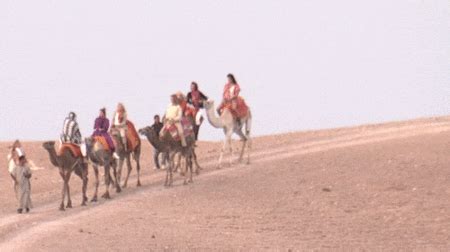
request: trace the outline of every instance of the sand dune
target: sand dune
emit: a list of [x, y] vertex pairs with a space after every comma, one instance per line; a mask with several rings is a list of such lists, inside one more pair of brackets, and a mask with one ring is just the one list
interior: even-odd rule
[[[15, 215], [15, 200], [10, 179], [5, 168], [0, 171], [1, 204], [0, 209], [0, 251], [22, 251], [51, 250], [55, 251], [154, 250], [309, 250], [313, 249], [420, 250], [447, 250], [450, 246], [450, 175], [450, 116], [401, 122], [336, 129], [283, 134], [256, 138], [254, 142], [253, 161], [251, 165], [236, 165], [217, 170], [215, 165], [220, 143], [200, 142], [198, 153], [204, 169], [191, 186], [183, 186], [178, 174], [174, 187], [167, 189], [162, 186], [164, 172], [151, 170], [151, 147], [145, 141], [143, 153], [143, 187], [136, 189], [134, 171], [127, 189], [122, 194], [112, 194], [113, 199], [81, 207], [80, 184], [78, 177], [72, 176], [71, 185], [74, 208], [63, 212], [58, 211], [62, 183], [56, 168], [52, 167], [39, 142], [25, 143], [25, 149], [34, 164], [33, 191], [34, 208], [31, 214]], [[8, 143], [0, 143], [0, 156], [6, 156]], [[90, 175], [88, 194], [92, 195], [94, 178]]]

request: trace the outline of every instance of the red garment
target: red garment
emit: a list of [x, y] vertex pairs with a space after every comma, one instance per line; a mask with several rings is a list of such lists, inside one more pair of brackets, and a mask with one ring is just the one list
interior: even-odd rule
[[245, 101], [242, 97], [239, 97], [234, 100], [229, 102], [223, 102], [219, 108], [219, 110], [222, 112], [226, 109], [230, 110], [234, 117], [239, 118], [243, 118], [248, 115], [249, 111], [249, 109]]
[[[227, 83], [224, 88], [223, 94], [223, 98], [225, 101], [229, 101], [238, 97], [240, 92], [240, 88], [239, 84], [237, 84]], [[234, 86], [234, 90], [232, 93], [231, 91]]]

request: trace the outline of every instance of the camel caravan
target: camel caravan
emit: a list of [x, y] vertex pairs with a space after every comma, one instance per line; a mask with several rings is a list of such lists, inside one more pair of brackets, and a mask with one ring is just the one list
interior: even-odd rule
[[[201, 124], [204, 120], [201, 110], [205, 109], [208, 121], [212, 126], [223, 130], [225, 137], [218, 161], [217, 168], [221, 168], [224, 155], [228, 152], [230, 166], [233, 161], [232, 135], [237, 134], [242, 142], [239, 158], [239, 162], [243, 162], [246, 153], [246, 163], [250, 164], [252, 114], [245, 101], [240, 95], [240, 87], [235, 78], [232, 74], [228, 74], [221, 104], [215, 109], [214, 101], [210, 100], [200, 91], [197, 83], [191, 82], [191, 91], [186, 95], [178, 92], [170, 96], [170, 104], [161, 120], [156, 114], [154, 124], [137, 130], [129, 118], [124, 104], [119, 103], [113, 115], [110, 125], [105, 108], [100, 109], [99, 114], [94, 123], [94, 131], [90, 136], [83, 139], [77, 122], [77, 114], [71, 111], [63, 123], [63, 129], [59, 141], [50, 141], [43, 143], [43, 147], [48, 153], [50, 161], [58, 169], [63, 182], [62, 197], [59, 209], [72, 208], [69, 183], [73, 171], [82, 181], [82, 207], [87, 204], [88, 167], [92, 165], [95, 176], [95, 190], [90, 202], [96, 202], [98, 198], [98, 189], [100, 185], [99, 166], [104, 168], [104, 192], [101, 198], [110, 199], [110, 189], [114, 188], [117, 194], [127, 187], [130, 174], [132, 170], [132, 163], [136, 164], [137, 178], [137, 187], [141, 186], [140, 175], [141, 141], [139, 134], [146, 138], [154, 149], [154, 160], [156, 169], [160, 169], [159, 158], [160, 155], [166, 168], [165, 186], [170, 187], [173, 182], [173, 173], [180, 168], [180, 173], [184, 178], [184, 185], [193, 182], [193, 173], [199, 174], [201, 168], [197, 160], [195, 149]], [[18, 213], [31, 209], [30, 184], [31, 171], [28, 167], [24, 150], [18, 140], [10, 147], [11, 151], [8, 157], [8, 170], [14, 182], [14, 187], [18, 196], [19, 204]], [[127, 167], [126, 175], [122, 184], [122, 169], [125, 162]]]

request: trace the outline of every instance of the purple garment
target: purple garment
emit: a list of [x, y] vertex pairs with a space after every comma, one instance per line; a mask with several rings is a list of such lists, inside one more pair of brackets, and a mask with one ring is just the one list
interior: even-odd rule
[[111, 150], [114, 151], [114, 144], [112, 140], [110, 135], [108, 134], [109, 124], [109, 120], [105, 117], [98, 117], [95, 121], [94, 127], [94, 131], [93, 136], [103, 136], [106, 140]]

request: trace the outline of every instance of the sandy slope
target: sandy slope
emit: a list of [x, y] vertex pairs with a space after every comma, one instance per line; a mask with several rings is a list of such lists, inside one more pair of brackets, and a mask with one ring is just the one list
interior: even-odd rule
[[[0, 201], [0, 251], [41, 250], [65, 251], [84, 250], [210, 250], [246, 250], [252, 248], [258, 250], [354, 249], [383, 250], [414, 249], [449, 250], [450, 244], [450, 118], [435, 118], [387, 124], [269, 136], [256, 139], [252, 166], [237, 165], [219, 170], [214, 169], [218, 143], [200, 143], [199, 154], [205, 169], [192, 185], [182, 186], [179, 179], [171, 189], [162, 188], [163, 173], [150, 170], [150, 147], [145, 143], [143, 159], [143, 187], [135, 188], [135, 177], [131, 177], [131, 186], [120, 195], [114, 194], [112, 200], [80, 207], [80, 181], [74, 176], [71, 183], [75, 207], [65, 212], [57, 211], [61, 185], [57, 170], [51, 167], [39, 143], [27, 143], [26, 148], [30, 157], [40, 169], [36, 170], [33, 180], [33, 198], [36, 207], [30, 215], [15, 215], [15, 201], [5, 168], [0, 173]], [[0, 155], [5, 156], [7, 143], [0, 145]], [[89, 191], [93, 192], [91, 177]]]

